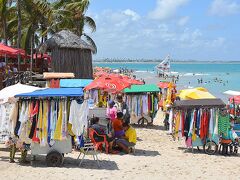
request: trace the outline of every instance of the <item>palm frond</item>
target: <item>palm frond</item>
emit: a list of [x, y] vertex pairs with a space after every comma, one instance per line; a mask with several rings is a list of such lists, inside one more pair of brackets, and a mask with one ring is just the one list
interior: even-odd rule
[[93, 48], [93, 54], [97, 54], [97, 47], [94, 41], [91, 37], [84, 33], [83, 34], [83, 35], [86, 40]]

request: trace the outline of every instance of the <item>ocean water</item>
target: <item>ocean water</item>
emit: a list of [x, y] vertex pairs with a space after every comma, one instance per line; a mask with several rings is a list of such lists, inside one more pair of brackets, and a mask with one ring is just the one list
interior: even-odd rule
[[[217, 97], [222, 98], [225, 102], [228, 97], [222, 93], [227, 90], [233, 90], [240, 91], [240, 63], [232, 63], [234, 64], [226, 63], [227, 64], [221, 63], [178, 63], [171, 63], [171, 70], [172, 74], [179, 75], [180, 78], [177, 84], [178, 89], [182, 89], [194, 87], [204, 87], [208, 89], [211, 93]], [[116, 68], [124, 68], [133, 69], [136, 73], [139, 78], [143, 78], [147, 83], [158, 83], [161, 79], [157, 77], [157, 73], [154, 71], [154, 67], [158, 64], [156, 63], [94, 63], [95, 66], [108, 67], [115, 69]], [[202, 79], [202, 83], [198, 83], [198, 79]]]

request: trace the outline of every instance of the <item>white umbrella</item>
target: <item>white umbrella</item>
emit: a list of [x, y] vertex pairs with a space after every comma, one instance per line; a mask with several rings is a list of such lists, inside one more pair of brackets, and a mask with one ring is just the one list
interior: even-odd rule
[[229, 90], [222, 93], [233, 96], [237, 96], [240, 95], [240, 91], [237, 91]]
[[13, 97], [18, 94], [25, 93], [34, 92], [32, 91], [43, 89], [45, 88], [33, 87], [35, 86], [24, 85], [20, 83], [16, 84], [11, 86], [9, 86], [5, 88], [0, 91], [0, 104], [2, 104], [8, 102], [8, 99]]

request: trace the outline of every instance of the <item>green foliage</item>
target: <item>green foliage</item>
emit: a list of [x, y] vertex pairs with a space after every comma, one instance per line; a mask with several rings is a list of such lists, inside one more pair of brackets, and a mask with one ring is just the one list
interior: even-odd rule
[[20, 1], [21, 7], [21, 48], [24, 48], [29, 54], [31, 46], [32, 38], [34, 38], [34, 47], [36, 47], [48, 37], [52, 34], [65, 29], [69, 30], [77, 34], [77, 35], [85, 37], [85, 40], [95, 48], [95, 52], [97, 52], [96, 46], [93, 40], [89, 36], [84, 33], [84, 27], [87, 26], [92, 30], [92, 32], [96, 31], [96, 25], [93, 19], [85, 14], [89, 6], [89, 0], [18, 0], [13, 1], [7, 0], [0, 0], [0, 26], [4, 27], [0, 29], [0, 41], [4, 40], [8, 40], [10, 45], [16, 45], [17, 40], [18, 36], [18, 28], [17, 3]]

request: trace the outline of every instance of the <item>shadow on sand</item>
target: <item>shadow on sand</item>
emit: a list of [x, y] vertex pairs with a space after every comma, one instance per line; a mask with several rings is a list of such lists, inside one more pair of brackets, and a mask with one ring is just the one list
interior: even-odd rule
[[147, 129], [160, 130], [165, 131], [166, 130], [164, 126], [155, 125], [151, 125], [145, 126], [134, 124], [136, 125], [132, 125], [134, 128], [139, 129], [143, 129], [141, 128]]
[[[99, 159], [100, 167], [98, 167], [97, 161], [94, 160], [92, 156], [86, 156], [82, 163], [81, 167], [78, 166], [80, 162], [81, 161], [71, 157], [66, 157], [65, 156], [63, 165], [60, 167], [58, 168], [75, 168], [88, 169], [107, 170], [119, 170], [118, 166], [117, 166], [116, 162], [108, 160], [103, 160]], [[33, 161], [25, 164], [19, 163], [19, 157], [15, 158], [16, 164], [20, 164], [22, 166], [30, 166], [34, 168], [48, 168], [45, 161], [46, 157], [47, 156], [39, 155], [37, 157], [36, 155], [36, 160]], [[0, 161], [4, 161], [8, 162], [9, 161], [9, 157], [7, 156], [2, 156], [4, 157], [0, 157]]]
[[147, 156], [145, 157], [150, 156], [155, 157], [156, 156], [160, 156], [161, 155], [158, 151], [144, 150], [140, 149], [136, 149], [135, 152], [134, 156]]

